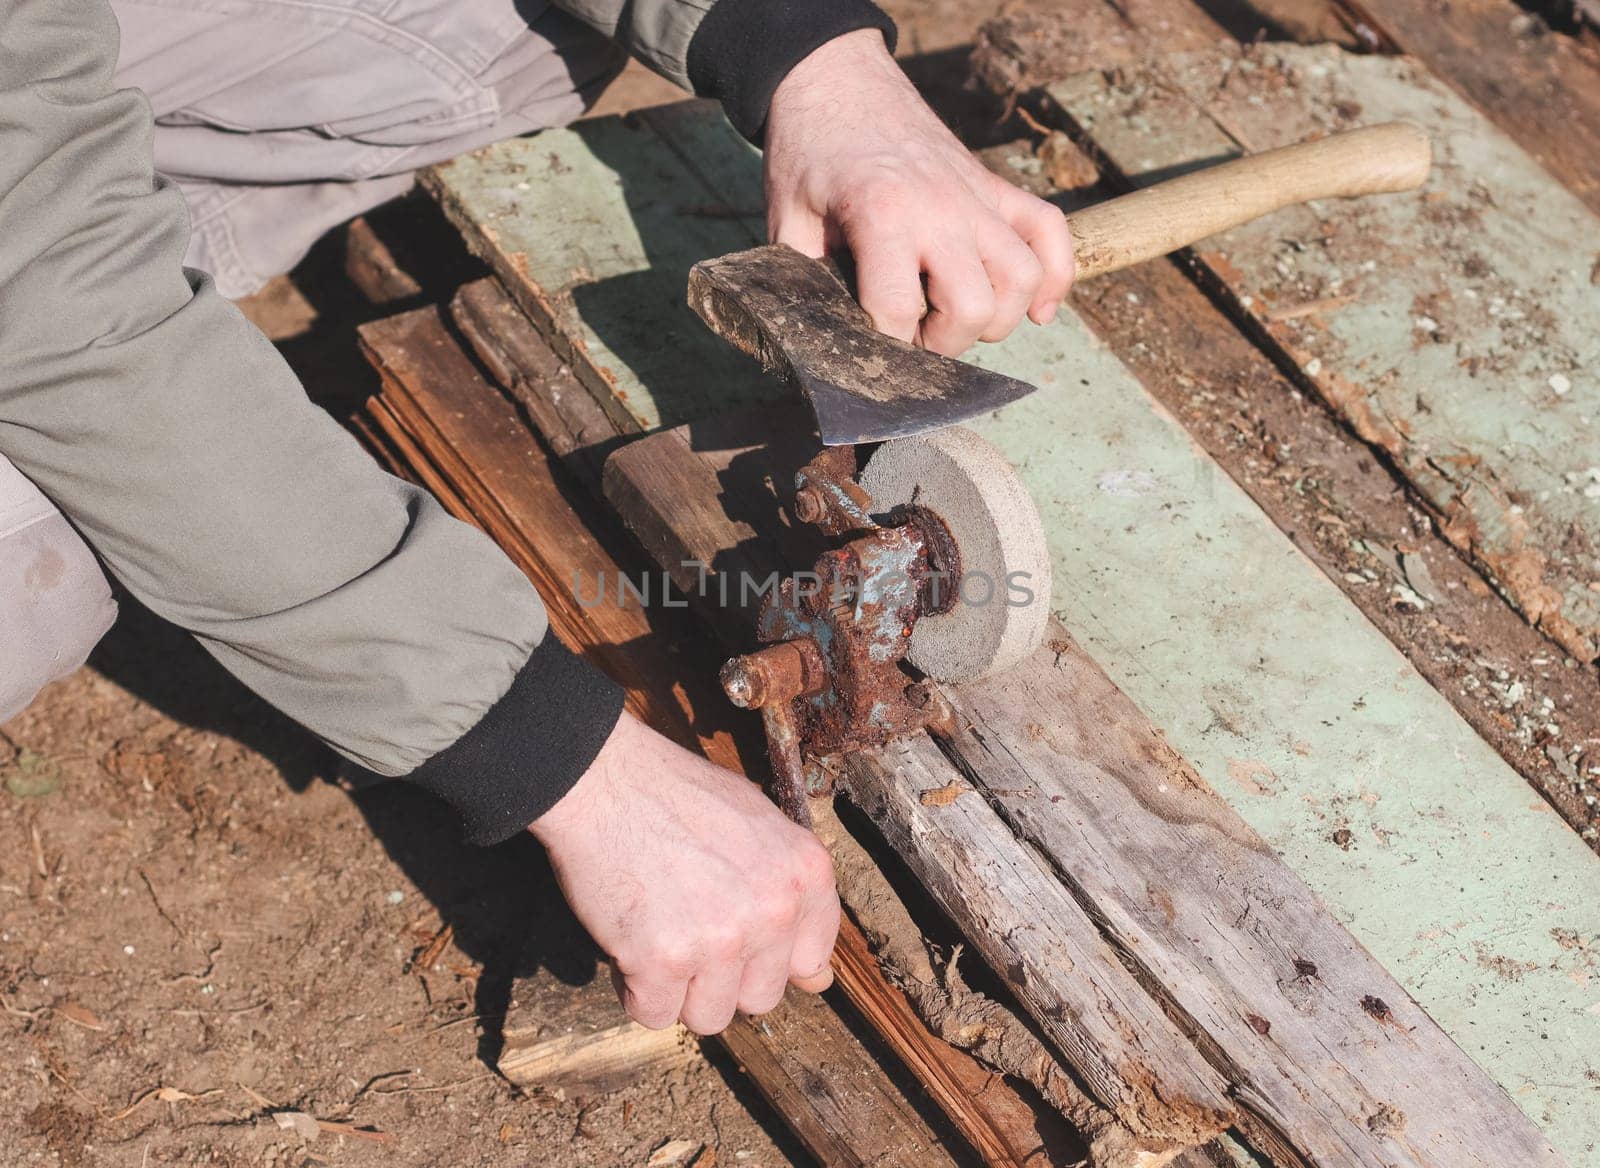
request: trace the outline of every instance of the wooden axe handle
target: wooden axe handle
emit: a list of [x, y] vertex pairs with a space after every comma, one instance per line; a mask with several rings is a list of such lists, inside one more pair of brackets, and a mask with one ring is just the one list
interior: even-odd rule
[[1427, 178], [1431, 163], [1431, 147], [1423, 132], [1411, 124], [1396, 122], [1360, 129], [1233, 160], [1147, 187], [1072, 214], [1068, 220], [1075, 243], [1076, 279], [1112, 272], [1171, 252], [1284, 207], [1316, 199], [1405, 191], [1417, 187]]

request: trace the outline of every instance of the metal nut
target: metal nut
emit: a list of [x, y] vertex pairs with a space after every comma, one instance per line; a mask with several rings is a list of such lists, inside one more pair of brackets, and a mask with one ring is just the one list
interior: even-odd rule
[[800, 488], [795, 495], [793, 505], [794, 516], [800, 522], [809, 524], [816, 523], [823, 519], [826, 513], [826, 505], [821, 493], [816, 487], [808, 485]]

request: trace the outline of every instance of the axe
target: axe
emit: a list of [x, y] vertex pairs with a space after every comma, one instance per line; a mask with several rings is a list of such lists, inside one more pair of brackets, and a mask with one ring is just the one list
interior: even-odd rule
[[[917, 348], [878, 332], [831, 266], [781, 245], [769, 245], [699, 263], [690, 272], [687, 295], [692, 308], [717, 334], [796, 386], [812, 405], [823, 443], [830, 446], [880, 441], [932, 431], [990, 412], [1035, 390], [1030, 384]], [[1174, 178], [1076, 212], [1067, 218], [1075, 246], [1077, 280], [1112, 272], [1171, 252], [1284, 207], [1316, 199], [1405, 191], [1418, 187], [1430, 173], [1431, 153], [1426, 135], [1410, 124], [1390, 122], [1229, 161]]]

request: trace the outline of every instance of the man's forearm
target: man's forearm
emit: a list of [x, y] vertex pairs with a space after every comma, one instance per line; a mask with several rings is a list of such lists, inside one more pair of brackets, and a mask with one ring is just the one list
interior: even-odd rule
[[[16, 0], [0, 6], [0, 240], [0, 338], [0, 450], [71, 518], [114, 575], [151, 610], [192, 632], [238, 677], [344, 754], [384, 774], [402, 774], [426, 764], [421, 779], [462, 807], [478, 839], [510, 835], [560, 796], [598, 751], [621, 706], [613, 689], [551, 647], [534, 653], [546, 633], [544, 610], [531, 586], [483, 535], [449, 517], [423, 491], [381, 473], [345, 432], [308, 400], [276, 350], [204, 281], [180, 268], [189, 229], [181, 196], [152, 174], [149, 109], [138, 93], [112, 89], [118, 33], [105, 0]], [[521, 725], [550, 721], [575, 747], [544, 762], [527, 759]], [[530, 654], [548, 664], [549, 686], [528, 668]], [[581, 688], [590, 694], [582, 712], [566, 699]]]

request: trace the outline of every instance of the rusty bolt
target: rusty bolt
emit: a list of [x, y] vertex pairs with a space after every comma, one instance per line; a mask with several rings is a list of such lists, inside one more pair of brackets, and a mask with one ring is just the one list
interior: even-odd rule
[[758, 708], [818, 691], [825, 682], [825, 671], [820, 653], [809, 639], [771, 645], [750, 654], [729, 660], [722, 669], [720, 677], [725, 692], [733, 703], [742, 708]]
[[728, 661], [721, 671], [720, 678], [725, 692], [733, 704], [742, 708], [754, 708], [760, 705], [761, 680], [759, 671], [753, 668], [745, 658], [735, 658]]
[[796, 519], [800, 522], [810, 524], [820, 522], [826, 514], [826, 505], [821, 493], [815, 486], [807, 485], [798, 489], [794, 497], [793, 510]]

